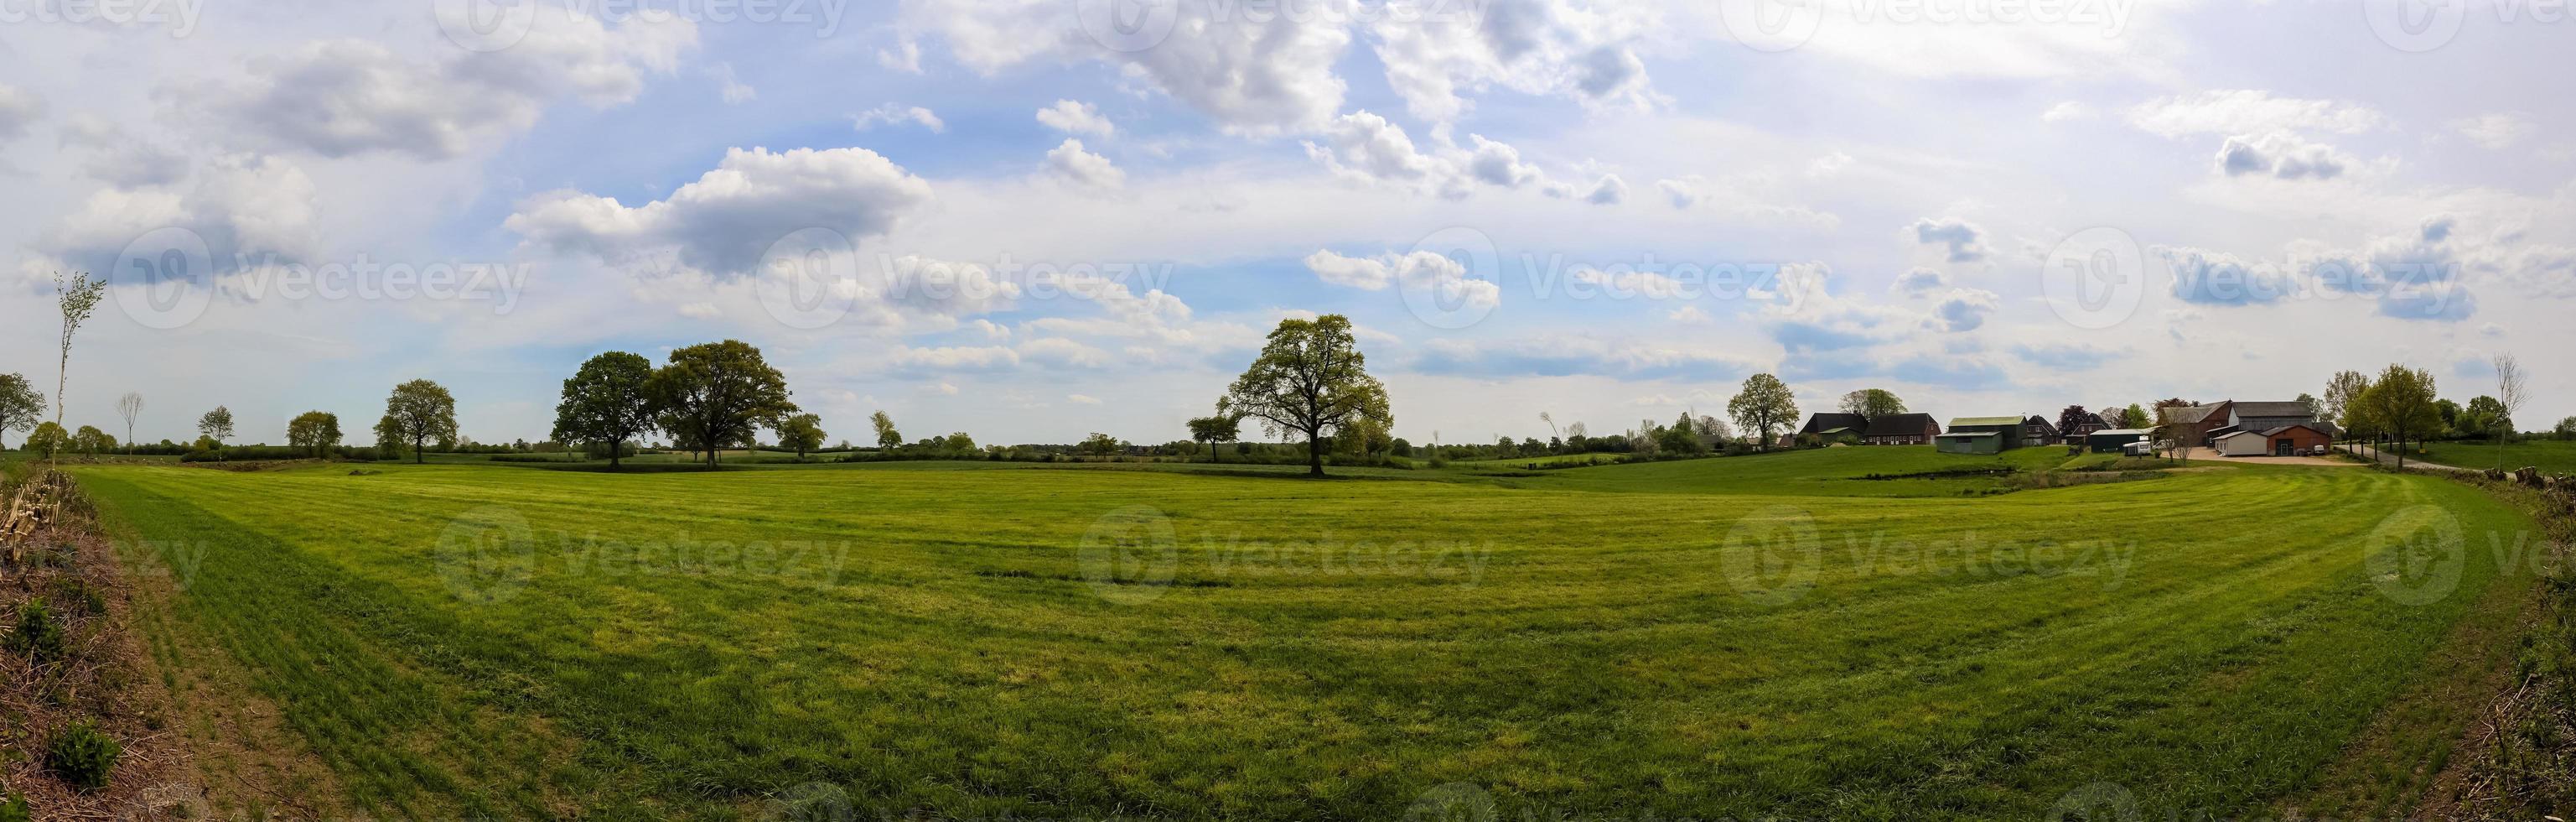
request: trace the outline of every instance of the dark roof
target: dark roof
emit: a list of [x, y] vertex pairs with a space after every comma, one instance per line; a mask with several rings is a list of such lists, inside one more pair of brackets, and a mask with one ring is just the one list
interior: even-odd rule
[[1867, 418], [1860, 414], [1833, 412], [1820, 412], [1811, 415], [1805, 426], [1801, 429], [1800, 434], [1817, 433], [1841, 428], [1864, 429], [1869, 425]]
[[2313, 418], [2314, 413], [2305, 403], [2292, 402], [2240, 402], [2235, 404], [2236, 413], [2241, 418], [2295, 418], [2304, 419]]
[[2305, 428], [2320, 434], [2331, 435], [2329, 431], [2315, 425], [2303, 423], [2277, 427], [2263, 432], [2263, 436], [2270, 437], [2297, 428]]
[[2198, 423], [2204, 421], [2213, 413], [2228, 405], [2228, 402], [2220, 404], [2193, 406], [2169, 406], [2158, 409], [2169, 421], [2177, 423]]
[[2034, 415], [2027, 418], [2023, 424], [2026, 426], [2035, 425], [2040, 426], [2049, 431], [2055, 431], [2057, 430], [2053, 422], [2042, 416]]
[[1867, 436], [1923, 436], [1926, 429], [1936, 429], [1937, 425], [1929, 413], [1907, 413], [1905, 414], [1884, 415], [1869, 421]]

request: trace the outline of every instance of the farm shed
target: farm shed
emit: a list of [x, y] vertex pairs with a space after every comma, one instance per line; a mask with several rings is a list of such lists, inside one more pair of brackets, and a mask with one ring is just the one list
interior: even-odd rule
[[2022, 430], [2025, 419], [2019, 415], [1982, 417], [1955, 418], [1948, 424], [1948, 434], [1992, 433], [1998, 435], [1998, 444], [1995, 451], [1976, 451], [1967, 453], [1994, 453], [2007, 449], [2016, 448], [2022, 445]]
[[1970, 454], [1998, 454], [2008, 446], [2009, 437], [2001, 432], [1986, 430], [1963, 432], [1955, 430], [1934, 437], [1936, 451], [1943, 453]]
[[2233, 433], [2222, 435], [2212, 441], [2212, 446], [2219, 455], [2230, 457], [2261, 456], [2268, 453], [2268, 440], [2261, 434], [2254, 432], [2239, 431]]
[[2088, 450], [2095, 453], [2120, 453], [2128, 445], [2148, 440], [2152, 435], [2151, 431], [2144, 429], [2106, 429], [2087, 435], [2086, 441]]
[[2307, 424], [2294, 424], [2265, 431], [2261, 436], [2269, 445], [2268, 453], [2278, 456], [2290, 456], [2313, 452], [2330, 447], [2333, 441], [2331, 435], [2315, 426]]

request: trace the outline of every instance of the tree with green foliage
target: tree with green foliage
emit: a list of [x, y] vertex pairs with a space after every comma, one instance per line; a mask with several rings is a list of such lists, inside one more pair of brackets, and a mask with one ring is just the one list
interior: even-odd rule
[[958, 454], [970, 454], [978, 450], [977, 442], [967, 432], [954, 432], [941, 440], [944, 449]]
[[407, 446], [401, 425], [391, 414], [380, 418], [373, 428], [376, 439], [376, 447], [379, 459], [398, 459], [406, 450]]
[[1770, 373], [1758, 373], [1747, 378], [1728, 405], [1728, 412], [1738, 428], [1745, 429], [1756, 436], [1756, 447], [1768, 449], [1773, 442], [1772, 429], [1789, 425], [1799, 414], [1791, 389]]
[[219, 445], [234, 436], [234, 419], [227, 406], [220, 406], [200, 416], [197, 427], [202, 437], [214, 440]]
[[58, 273], [54, 278], [62, 323], [60, 338], [55, 423], [60, 424], [63, 418], [69, 356], [74, 336], [79, 326], [87, 321], [104, 295], [105, 280], [90, 280], [86, 273], [76, 273], [67, 281]]
[[2147, 428], [2153, 424], [2151, 415], [2141, 404], [2133, 403], [2122, 412], [2122, 428], [2135, 429], [2142, 429]]
[[1192, 418], [1187, 423], [1193, 441], [1207, 444], [1213, 461], [1221, 461], [1221, 453], [1217, 446], [1224, 443], [1231, 443], [1239, 440], [1240, 417], [1229, 413], [1225, 401], [1219, 400], [1217, 414], [1208, 417]]
[[2312, 419], [2324, 419], [2322, 401], [2310, 394], [2302, 392], [2293, 399], [2303, 406]]
[[83, 425], [71, 436], [71, 449], [93, 460], [101, 453], [111, 453], [117, 448], [117, 439], [94, 426]]
[[820, 416], [810, 413], [801, 413], [787, 417], [778, 424], [777, 431], [781, 446], [791, 449], [795, 452], [799, 461], [803, 460], [808, 452], [820, 448], [826, 439], [826, 433], [820, 424]]
[[2443, 423], [2434, 378], [2426, 371], [2393, 364], [2388, 366], [2361, 396], [2358, 406], [2370, 429], [2393, 439], [2398, 447], [2398, 467], [2403, 468], [2406, 443], [2442, 429]]
[[877, 444], [880, 449], [892, 449], [900, 447], [903, 442], [902, 436], [888, 414], [880, 409], [871, 414], [871, 423], [876, 435]]
[[46, 460], [54, 459], [59, 453], [72, 447], [71, 435], [58, 424], [51, 421], [45, 421], [36, 425], [23, 444], [23, 449]]
[[563, 381], [557, 414], [550, 436], [559, 442], [595, 444], [607, 450], [613, 471], [619, 468], [626, 443], [652, 431], [654, 426], [654, 408], [647, 386], [655, 372], [649, 359], [639, 354], [611, 350], [584, 361], [574, 376]]
[[1118, 439], [1107, 434], [1095, 432], [1091, 434], [1077, 444], [1076, 449], [1078, 453], [1095, 456], [1106, 456], [1118, 453], [1122, 448]]
[[2324, 418], [2349, 431], [2363, 428], [2362, 420], [2357, 417], [2361, 396], [2370, 386], [2369, 378], [2361, 372], [2350, 370], [2338, 371], [2330, 378], [2321, 401]]
[[2480, 395], [2467, 403], [2454, 423], [2454, 430], [2460, 437], [2495, 438], [2501, 443], [2504, 433], [2513, 429], [2510, 415], [2502, 402], [2495, 397]]
[[1870, 419], [1908, 412], [1905, 403], [1893, 392], [1877, 387], [1852, 391], [1842, 397], [1839, 408], [1844, 413], [1857, 414]]
[[425, 461], [426, 446], [433, 441], [443, 443], [452, 442], [458, 438], [454, 399], [447, 389], [427, 379], [417, 379], [397, 385], [388, 397], [385, 419], [391, 422], [396, 438], [408, 446], [417, 464]]
[[42, 416], [45, 399], [23, 375], [15, 373], [0, 374], [0, 439], [10, 431], [25, 432], [31, 430]]
[[683, 446], [705, 452], [708, 467], [717, 467], [723, 447], [752, 442], [759, 427], [775, 428], [781, 420], [798, 412], [782, 374], [766, 363], [758, 347], [731, 339], [680, 348], [671, 353], [665, 366], [655, 370], [646, 384], [658, 427], [672, 434]]
[[2554, 427], [2552, 431], [2553, 436], [2560, 440], [2576, 440], [2576, 416], [2569, 416], [2561, 419]]
[[1262, 353], [1229, 388], [1224, 406], [1244, 417], [1261, 420], [1265, 431], [1274, 436], [1295, 433], [1306, 439], [1310, 477], [1322, 477], [1325, 439], [1358, 420], [1369, 419], [1391, 428], [1392, 418], [1383, 384], [1365, 372], [1365, 357], [1358, 349], [1349, 319], [1341, 315], [1325, 315], [1312, 319], [1291, 318], [1283, 320], [1267, 337]]
[[336, 414], [314, 410], [299, 415], [291, 420], [287, 428], [287, 438], [290, 445], [304, 450], [316, 459], [328, 457], [331, 450], [339, 445], [343, 437]]

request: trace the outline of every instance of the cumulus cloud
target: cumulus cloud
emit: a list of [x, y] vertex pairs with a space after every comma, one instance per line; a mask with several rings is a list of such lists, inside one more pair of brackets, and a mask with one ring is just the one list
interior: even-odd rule
[[672, 249], [682, 264], [711, 275], [749, 274], [769, 246], [790, 233], [809, 228], [830, 229], [855, 241], [884, 234], [903, 216], [930, 200], [931, 186], [885, 158], [863, 148], [797, 149], [776, 153], [757, 147], [729, 149], [717, 167], [673, 192], [669, 198], [630, 208], [611, 198], [566, 189], [543, 193], [525, 199], [503, 225], [528, 241], [564, 251], [586, 252], [612, 262]]
[[1058, 100], [1054, 105], [1037, 110], [1036, 119], [1042, 124], [1059, 131], [1071, 134], [1088, 134], [1104, 138], [1110, 136], [1114, 130], [1113, 124], [1099, 113], [1092, 104], [1070, 100]]
[[2352, 159], [2330, 146], [2306, 141], [2285, 133], [2271, 133], [2258, 136], [2231, 136], [2224, 142], [2216, 158], [2216, 170], [2227, 176], [2262, 175], [2284, 180], [2326, 180], [2339, 176], [2354, 163]]
[[1925, 267], [1915, 267], [1898, 276], [1893, 285], [1893, 290], [1911, 297], [1922, 297], [1927, 296], [1934, 291], [1949, 285], [1948, 277], [1940, 271]]
[[1845, 153], [1837, 151], [1815, 158], [1808, 166], [1806, 172], [1808, 177], [1816, 179], [1826, 179], [1838, 176], [1853, 164], [1855, 158]]
[[1665, 194], [1674, 209], [1686, 210], [1697, 204], [1702, 196], [1699, 192], [1699, 186], [1703, 181], [1697, 176], [1674, 179], [1664, 179], [1656, 181], [1657, 188]]
[[1435, 252], [1417, 251], [1405, 254], [1388, 253], [1366, 258], [1349, 257], [1327, 250], [1319, 250], [1304, 259], [1304, 264], [1324, 282], [1366, 290], [1382, 290], [1391, 285], [1427, 292], [1441, 299], [1441, 304], [1491, 308], [1499, 302], [1500, 288], [1494, 282], [1468, 278], [1464, 264]]
[[116, 256], [144, 235], [162, 228], [182, 228], [204, 239], [213, 264], [219, 273], [234, 273], [245, 267], [311, 261], [319, 246], [315, 184], [299, 167], [279, 158], [254, 155], [226, 155], [213, 160], [186, 183], [128, 188], [111, 187], [96, 191], [33, 243], [47, 261], [29, 260], [30, 265], [58, 262], [66, 266], [117, 276]]
[[1412, 4], [1431, 13], [1417, 16], [1383, 15], [1368, 27], [1387, 80], [1415, 117], [1436, 122], [1453, 121], [1469, 107], [1465, 93], [1496, 86], [1528, 94], [1570, 97], [1594, 108], [1646, 108], [1659, 104], [1643, 65], [1631, 45], [1661, 27], [1659, 11], [1648, 4], [1588, 6], [1541, 0], [1499, 0], [1473, 5], [1433, 3]]
[[719, 62], [708, 69], [709, 75], [718, 81], [720, 97], [726, 104], [740, 104], [757, 99], [757, 89], [740, 81], [732, 65], [728, 62]]
[[876, 53], [876, 60], [880, 66], [895, 71], [911, 74], [920, 74], [922, 70], [920, 65], [921, 51], [917, 42], [907, 39], [899, 42], [891, 49], [879, 49]]
[[1134, 43], [1112, 20], [1083, 18], [1086, 10], [1116, 13], [1111, 4], [1078, 4], [1052, 0], [920, 0], [903, 5], [903, 28], [940, 34], [956, 59], [970, 69], [988, 75], [1031, 61], [1095, 61], [1107, 63], [1211, 118], [1224, 130], [1244, 135], [1310, 131], [1325, 124], [1340, 107], [1347, 84], [1332, 70], [1352, 39], [1347, 19], [1335, 14], [1242, 14], [1232, 5], [1201, 3], [1151, 4], [1143, 8], [1137, 37], [1152, 37], [1150, 44]]
[[2293, 294], [2296, 284], [2286, 271], [2267, 263], [2252, 263], [2228, 254], [2187, 247], [2160, 247], [2153, 249], [2154, 255], [2166, 265], [2171, 276], [2173, 296], [2189, 304], [2238, 305], [2271, 303]]
[[1946, 250], [1944, 259], [1951, 263], [1964, 263], [1981, 261], [1987, 258], [1989, 252], [1984, 243], [1984, 231], [1977, 226], [1957, 218], [1927, 218], [1920, 219], [1908, 229], [1918, 244], [1943, 246]]
[[2240, 135], [2250, 133], [2316, 131], [2349, 134], [2363, 133], [2383, 126], [2387, 119], [2375, 110], [2361, 105], [2323, 100], [2277, 97], [2261, 90], [2214, 90], [2195, 96], [2179, 96], [2156, 99], [2132, 107], [2128, 122], [2140, 129], [2165, 137], [2211, 134]]
[[2095, 114], [2091, 107], [2079, 101], [2065, 101], [2056, 104], [2041, 114], [2040, 120], [2052, 123], [2093, 119]]
[[1048, 168], [1059, 177], [1091, 187], [1113, 189], [1124, 186], [1125, 174], [1106, 157], [1086, 150], [1084, 144], [1078, 139], [1068, 138], [1057, 147], [1048, 151], [1046, 156]]
[[25, 136], [30, 125], [42, 117], [45, 108], [43, 100], [31, 92], [0, 82], [0, 142], [6, 142]]
[[577, 99], [598, 108], [629, 102], [641, 92], [646, 75], [673, 73], [681, 54], [697, 45], [695, 24], [676, 16], [637, 16], [614, 28], [580, 14], [538, 14], [536, 26], [512, 48], [495, 51], [447, 50], [443, 61], [422, 62], [404, 58], [371, 39], [334, 39], [248, 60], [247, 76], [236, 80], [180, 82], [163, 90], [162, 97], [212, 121], [216, 132], [251, 149], [307, 151], [330, 158], [385, 151], [438, 160], [459, 155], [478, 137], [522, 131], [534, 123], [544, 107], [560, 99]]
[[1515, 147], [1477, 135], [1469, 135], [1471, 149], [1442, 145], [1420, 148], [1401, 127], [1374, 113], [1362, 111], [1339, 116], [1314, 139], [1303, 142], [1306, 153], [1337, 177], [1362, 184], [1395, 188], [1456, 199], [1468, 196], [1476, 183], [1512, 190], [1535, 184], [1555, 197], [1560, 184], [1551, 183], [1537, 166], [1524, 162]]
[[2534, 133], [2537, 129], [2527, 116], [2517, 113], [2495, 113], [2450, 121], [2449, 127], [2478, 146], [2491, 150], [2500, 150], [2508, 148]]
[[889, 103], [852, 116], [855, 130], [866, 131], [880, 125], [909, 123], [917, 125], [934, 133], [944, 133], [945, 127], [944, 121], [933, 111], [924, 107]]
[[1996, 294], [1981, 289], [1954, 289], [1934, 306], [1933, 316], [1938, 319], [1945, 331], [1962, 332], [1973, 330], [1983, 325], [1985, 318], [1998, 308], [1998, 298]]
[[1616, 205], [1624, 202], [1628, 193], [1628, 186], [1617, 174], [1607, 174], [1602, 177], [1585, 197], [1585, 201], [1597, 205]]
[[190, 173], [188, 158], [167, 146], [131, 136], [111, 122], [87, 113], [70, 116], [61, 126], [61, 145], [84, 152], [88, 156], [81, 169], [88, 176], [117, 187], [138, 188], [169, 185], [180, 181]]
[[1470, 135], [1473, 146], [1469, 163], [1470, 172], [1478, 181], [1505, 188], [1516, 189], [1528, 184], [1544, 181], [1544, 176], [1536, 166], [1522, 162], [1519, 152], [1512, 146], [1485, 138], [1481, 135]]

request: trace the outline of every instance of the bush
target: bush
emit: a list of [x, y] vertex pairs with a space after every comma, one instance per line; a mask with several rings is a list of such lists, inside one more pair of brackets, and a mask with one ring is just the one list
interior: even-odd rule
[[81, 790], [97, 790], [108, 786], [111, 771], [121, 754], [121, 744], [89, 722], [82, 722], [57, 733], [48, 744], [45, 754], [46, 766], [64, 780]]
[[12, 792], [0, 791], [0, 822], [30, 822], [32, 815], [28, 801], [22, 796]]
[[78, 605], [80, 613], [91, 616], [106, 614], [106, 603], [103, 593], [83, 579], [65, 577], [56, 583], [56, 594], [64, 601]]
[[19, 620], [15, 630], [5, 639], [9, 650], [37, 662], [59, 660], [65, 654], [66, 642], [62, 625], [52, 615], [41, 598], [29, 600], [19, 611]]

